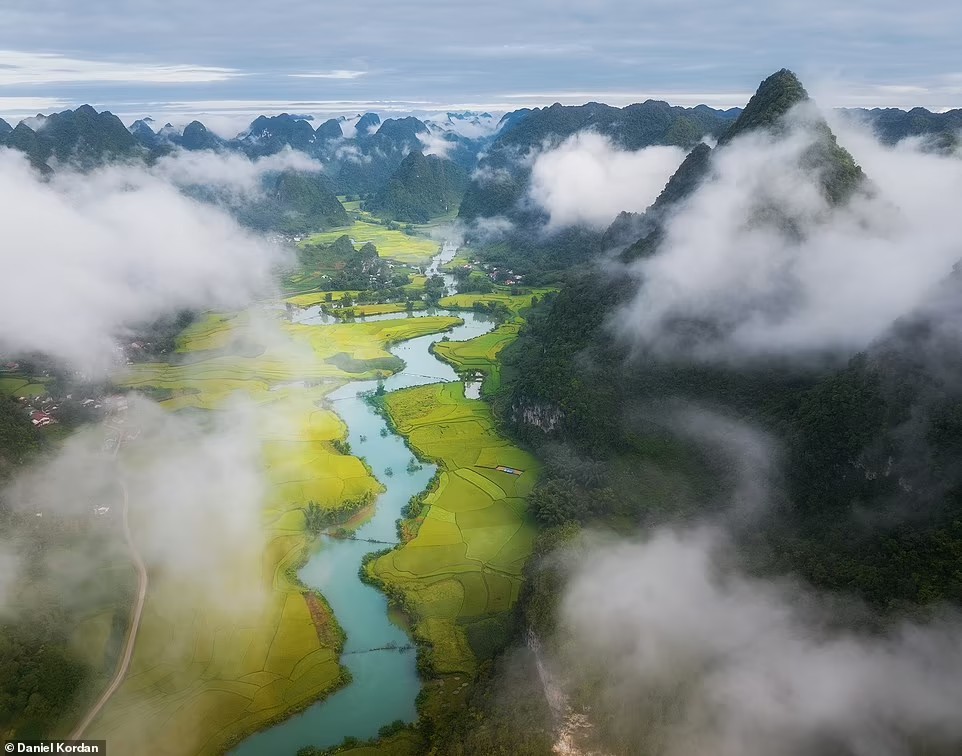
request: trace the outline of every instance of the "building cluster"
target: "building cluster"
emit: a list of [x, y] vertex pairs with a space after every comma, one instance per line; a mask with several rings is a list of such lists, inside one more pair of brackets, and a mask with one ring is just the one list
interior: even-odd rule
[[461, 267], [469, 271], [478, 270], [484, 272], [490, 279], [493, 283], [510, 286], [519, 285], [523, 285], [523, 276], [520, 274], [515, 274], [513, 270], [503, 268], [475, 260]]

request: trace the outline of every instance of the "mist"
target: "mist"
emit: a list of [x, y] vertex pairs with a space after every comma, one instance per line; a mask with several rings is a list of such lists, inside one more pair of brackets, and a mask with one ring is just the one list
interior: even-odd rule
[[563, 737], [575, 739], [579, 753], [606, 752], [669, 756], [709, 753], [719, 756], [803, 756], [826, 753], [860, 756], [900, 756], [918, 752], [920, 746], [954, 752], [962, 743], [962, 616], [938, 609], [930, 620], [884, 621], [856, 599], [818, 591], [789, 575], [764, 577], [748, 574], [734, 534], [757, 524], [777, 506], [779, 446], [773, 438], [753, 425], [702, 407], [679, 403], [646, 413], [718, 457], [729, 472], [720, 485], [718, 506], [705, 507], [698, 520], [655, 528], [633, 538], [589, 531], [556, 557], [565, 577], [555, 632], [546, 641], [546, 661], [568, 694], [569, 715], [584, 711], [592, 725], [580, 733], [561, 722]]
[[230, 216], [216, 208], [188, 198], [163, 176], [215, 176], [225, 184], [236, 180], [242, 187], [259, 167], [248, 168], [228, 159], [216, 164], [212, 156], [172, 157], [153, 173], [140, 167], [114, 166], [83, 175], [61, 171], [48, 181], [41, 180], [19, 153], [0, 149], [0, 198], [7, 220], [0, 231], [0, 254], [6, 273], [0, 280], [0, 351], [8, 354], [41, 351], [91, 375], [104, 375], [116, 362], [114, 335], [124, 326], [144, 322], [181, 309], [238, 308], [273, 289], [272, 272], [286, 258], [282, 249], [242, 229]]
[[607, 227], [621, 211], [642, 212], [652, 203], [684, 158], [684, 151], [677, 147], [653, 146], [632, 152], [618, 149], [609, 138], [593, 132], [581, 132], [567, 139], [557, 147], [539, 153], [533, 158], [529, 197], [549, 215], [548, 230], [582, 224], [601, 230]]
[[[53, 454], [14, 478], [2, 492], [3, 499], [16, 511], [47, 516], [90, 517], [93, 508], [105, 506], [111, 510], [103, 516], [119, 520], [125, 496], [129, 502], [129, 516], [137, 547], [150, 573], [182, 581], [186, 606], [200, 599], [227, 616], [243, 616], [260, 608], [268, 586], [260, 572], [260, 558], [265, 545], [261, 517], [267, 482], [257, 430], [264, 420], [251, 402], [239, 396], [212, 414], [172, 414], [146, 398], [132, 395], [118, 435], [111, 423], [90, 425], [73, 434]], [[62, 593], [68, 596], [90, 578], [95, 568], [74, 552], [65, 557], [53, 551], [45, 558]], [[115, 456], [104, 441], [114, 435], [131, 441]], [[115, 539], [118, 550], [123, 548], [119, 531]]]
[[[843, 121], [833, 124], [840, 144], [850, 150], [869, 178], [866, 186], [841, 207], [832, 207], [820, 189], [818, 173], [806, 164], [805, 155], [817, 135], [812, 114], [804, 108], [791, 113], [786, 134], [748, 133], [714, 152], [709, 178], [667, 218], [664, 240], [655, 255], [633, 262], [627, 271], [638, 280], [638, 293], [620, 314], [615, 329], [633, 345], [669, 356], [700, 360], [720, 360], [833, 352], [847, 354], [863, 348], [890, 327], [895, 319], [921, 306], [962, 255], [962, 216], [956, 210], [962, 186], [962, 160], [924, 152], [916, 142], [885, 147], [859, 125]], [[677, 329], [678, 322], [700, 323], [711, 336], [699, 340]]]
[[268, 174], [287, 171], [310, 172], [315, 173], [323, 171], [323, 165], [303, 153], [287, 147], [276, 153], [251, 159], [239, 153], [220, 153], [208, 150], [194, 151], [179, 149], [158, 159], [149, 171], [152, 175], [180, 187], [202, 186], [217, 190], [227, 191], [231, 195], [243, 198], [259, 196], [262, 192], [261, 180]]

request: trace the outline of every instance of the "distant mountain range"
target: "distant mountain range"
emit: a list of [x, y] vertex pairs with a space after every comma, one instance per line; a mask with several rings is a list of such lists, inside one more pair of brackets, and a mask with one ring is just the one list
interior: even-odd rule
[[[732, 124], [745, 123], [741, 109], [717, 110], [703, 105], [687, 109], [652, 100], [620, 109], [599, 103], [516, 110], [498, 119], [488, 113], [450, 112], [422, 120], [411, 116], [382, 120], [376, 112], [325, 120], [315, 127], [308, 116], [289, 114], [257, 116], [244, 131], [227, 140], [196, 120], [179, 129], [168, 123], [158, 129], [152, 118], [139, 119], [127, 127], [109, 111], [98, 112], [88, 105], [47, 116], [37, 115], [14, 126], [0, 119], [0, 145], [22, 151], [37, 170], [47, 175], [63, 164], [87, 169], [113, 161], [153, 161], [176, 150], [240, 153], [256, 159], [289, 149], [301, 152], [324, 165], [323, 181], [314, 177], [306, 182], [314, 192], [329, 194], [320, 204], [329, 209], [316, 217], [318, 225], [345, 218], [329, 201], [335, 194], [363, 196], [372, 206], [402, 221], [446, 213], [459, 204], [461, 219], [468, 223], [481, 219], [502, 216], [534, 230], [544, 222], [524, 199], [528, 188], [531, 165], [519, 157], [585, 130], [599, 132], [627, 151], [653, 145], [675, 145], [691, 149], [704, 139], [724, 139]], [[939, 114], [918, 108], [908, 111], [889, 109], [843, 111], [847, 116], [869, 122], [888, 144], [906, 137], [926, 138], [931, 150], [955, 149], [962, 124], [962, 109]], [[402, 167], [407, 157], [415, 153], [419, 168]], [[571, 248], [583, 243], [582, 232], [577, 232]], [[294, 217], [304, 218], [302, 210], [291, 209]]]

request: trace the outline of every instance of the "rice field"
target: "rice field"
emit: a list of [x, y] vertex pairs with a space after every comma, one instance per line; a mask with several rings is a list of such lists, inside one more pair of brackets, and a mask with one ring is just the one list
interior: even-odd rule
[[352, 225], [311, 235], [300, 244], [304, 246], [312, 244], [332, 244], [338, 237], [348, 234], [357, 247], [371, 241], [376, 246], [380, 257], [411, 265], [424, 265], [438, 252], [439, 243], [423, 236], [410, 235], [400, 230], [392, 230], [380, 224], [359, 220]]
[[555, 289], [548, 288], [526, 289], [529, 293], [522, 295], [513, 294], [508, 287], [499, 287], [498, 291], [485, 294], [475, 293], [456, 294], [442, 298], [439, 302], [439, 306], [450, 309], [470, 309], [477, 303], [497, 303], [503, 305], [515, 316], [521, 315], [523, 311], [530, 307], [532, 297], [536, 296], [540, 299], [547, 293], [555, 291]]
[[[487, 622], [493, 617], [503, 617], [517, 599], [520, 590], [522, 568], [531, 551], [535, 530], [526, 513], [525, 498], [538, 478], [536, 460], [497, 434], [488, 405], [464, 397], [462, 383], [420, 386], [388, 394], [383, 402], [393, 424], [420, 456], [439, 464], [440, 472], [436, 488], [426, 495], [425, 505], [414, 526], [417, 534], [402, 546], [378, 558], [368, 566], [371, 575], [394, 592], [400, 592], [414, 619], [414, 635], [426, 645], [433, 668], [438, 675], [472, 675], [484, 655]], [[495, 469], [499, 464], [525, 471], [518, 477]]]
[[[250, 311], [233, 315], [210, 314], [188, 327], [178, 344], [179, 364], [137, 364], [117, 381], [132, 388], [167, 388], [172, 395], [160, 404], [172, 411], [188, 408], [216, 411], [240, 393], [253, 404], [266, 480], [260, 515], [264, 543], [259, 549], [219, 547], [229, 561], [222, 593], [215, 597], [183, 577], [152, 570], [144, 615], [128, 677], [86, 734], [108, 740], [116, 753], [219, 754], [241, 738], [312, 703], [346, 682], [338, 659], [342, 637], [335, 618], [322, 598], [306, 591], [293, 576], [310, 548], [302, 510], [310, 500], [336, 512], [348, 501], [381, 489], [359, 458], [339, 453], [332, 443], [344, 439], [347, 430], [340, 418], [323, 404], [326, 394], [350, 379], [386, 374], [385, 360], [396, 360], [385, 349], [394, 342], [447, 329], [460, 320], [444, 317], [315, 326], [291, 325], [277, 312]], [[98, 617], [76, 631], [78, 640], [94, 657], [103, 646], [104, 620]], [[146, 513], [136, 510], [137, 490], [131, 489], [131, 526], [136, 540], [138, 527], [146, 528]], [[136, 464], [136, 457], [149, 458], [150, 450], [131, 444], [124, 451], [125, 464]], [[345, 361], [363, 372], [345, 371]]]

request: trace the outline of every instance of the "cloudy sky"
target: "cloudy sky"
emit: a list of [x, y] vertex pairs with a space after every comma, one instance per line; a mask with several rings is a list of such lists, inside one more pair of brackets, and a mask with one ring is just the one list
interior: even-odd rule
[[742, 105], [761, 77], [783, 66], [793, 68], [826, 105], [922, 105], [936, 109], [962, 106], [962, 63], [957, 54], [957, 30], [962, 27], [962, 4], [952, 0], [907, 4], [900, 0], [624, 0], [488, 0], [484, 3], [428, 0], [356, 0], [352, 2], [217, 0], [140, 0], [134, 4], [117, 0], [5, 0], [0, 9], [0, 116], [17, 116], [89, 102], [124, 115], [292, 111], [346, 113], [372, 108], [381, 112], [466, 108], [499, 111], [554, 102], [578, 103], [593, 99], [620, 105], [654, 96], [679, 104]]

